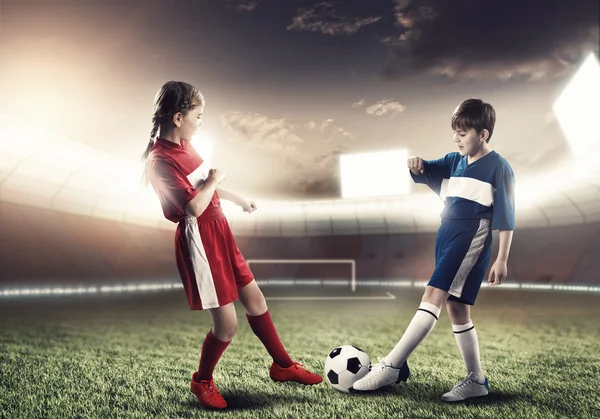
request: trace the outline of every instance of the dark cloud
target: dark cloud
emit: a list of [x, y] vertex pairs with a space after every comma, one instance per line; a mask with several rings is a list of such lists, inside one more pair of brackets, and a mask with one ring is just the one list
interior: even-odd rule
[[293, 19], [293, 23], [286, 28], [289, 30], [294, 30], [316, 32], [334, 36], [339, 35], [350, 35], [355, 33], [363, 26], [372, 24], [380, 20], [381, 16], [360, 17], [354, 16], [348, 11], [344, 9], [341, 2], [323, 2], [311, 7], [306, 7], [298, 9]]
[[310, 170], [304, 170], [295, 177], [292, 183], [290, 192], [299, 196], [310, 196], [316, 198], [324, 198], [339, 197], [341, 193], [339, 173], [339, 156], [349, 150], [344, 146], [337, 146], [334, 150], [315, 156], [310, 165]]
[[599, 29], [598, 0], [563, 1], [559, 0], [482, 0], [449, 1], [445, 0], [396, 0], [395, 17], [398, 30], [397, 35], [381, 38], [382, 42], [390, 47], [390, 58], [382, 74], [387, 78], [399, 78], [410, 72], [426, 70], [432, 73], [455, 79], [499, 79], [522, 78], [538, 80], [546, 80], [566, 74], [590, 52], [598, 52]]
[[258, 0], [227, 0], [227, 6], [230, 8], [240, 12], [250, 12], [256, 9], [258, 5]]
[[321, 148], [320, 144], [329, 143], [335, 140], [345, 140], [354, 138], [351, 134], [335, 123], [334, 119], [327, 119], [320, 123], [313, 121], [307, 123], [296, 125], [286, 118], [272, 118], [258, 113], [228, 112], [221, 117], [222, 124], [233, 135], [230, 139], [249, 145], [254, 149], [263, 151], [284, 164], [287, 172], [281, 176], [281, 184], [276, 188], [295, 198], [306, 196], [325, 198], [339, 195], [339, 155], [348, 151], [348, 147], [342, 144], [336, 146], [328, 151], [309, 152], [310, 144]]

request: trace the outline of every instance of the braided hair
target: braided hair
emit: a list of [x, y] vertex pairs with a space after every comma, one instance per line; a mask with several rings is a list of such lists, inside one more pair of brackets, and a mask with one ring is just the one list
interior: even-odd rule
[[[204, 98], [201, 92], [189, 83], [177, 81], [169, 81], [163, 85], [156, 95], [154, 101], [154, 111], [152, 119], [152, 127], [148, 144], [142, 156], [142, 162], [146, 161], [152, 149], [159, 129], [163, 132], [171, 129], [173, 125], [173, 116], [180, 112], [185, 116], [188, 112], [196, 107], [204, 104]], [[148, 183], [145, 174], [144, 179], [146, 184]]]

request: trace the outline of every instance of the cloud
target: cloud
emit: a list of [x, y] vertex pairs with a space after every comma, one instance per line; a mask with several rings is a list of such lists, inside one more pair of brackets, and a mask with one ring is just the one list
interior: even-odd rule
[[240, 12], [250, 12], [255, 10], [258, 5], [258, 0], [227, 0], [227, 4], [229, 8], [233, 9]]
[[369, 106], [363, 98], [357, 102], [353, 103], [352, 107], [365, 109], [366, 113], [370, 115], [381, 116], [389, 115], [393, 116], [402, 112], [408, 108], [404, 105], [399, 102], [385, 99], [374, 103]]
[[357, 102], [353, 103], [352, 107], [355, 108], [360, 108], [365, 106], [366, 105], [366, 101], [363, 99], [361, 99]]
[[275, 153], [282, 152], [293, 152], [297, 151], [297, 147], [304, 142], [296, 133], [294, 125], [284, 118], [275, 119], [256, 113], [230, 112], [225, 114], [221, 118], [221, 124], [235, 134], [235, 138], [239, 141], [246, 143], [250, 143], [254, 146], [269, 152]]
[[304, 196], [309, 196], [313, 199], [340, 196], [339, 159], [340, 154], [347, 152], [348, 148], [342, 145], [329, 152], [317, 156], [312, 159], [311, 164], [306, 166], [311, 170], [300, 171], [292, 180], [292, 192]]
[[333, 150], [327, 153], [322, 154], [315, 157], [314, 163], [324, 168], [330, 168], [337, 165], [339, 162], [339, 156], [344, 153], [345, 153], [350, 149], [346, 146], [340, 145]]
[[381, 100], [366, 108], [366, 112], [370, 115], [380, 116], [391, 115], [393, 116], [402, 112], [407, 109], [405, 108], [407, 107], [396, 101], [386, 100]]
[[334, 122], [333, 119], [325, 119], [321, 124], [320, 128], [321, 132], [324, 132], [327, 127]]
[[374, 16], [362, 18], [354, 16], [348, 12], [338, 7], [342, 3], [327, 2], [323, 2], [311, 7], [305, 7], [298, 9], [293, 19], [293, 23], [286, 28], [289, 30], [294, 30], [314, 32], [320, 32], [331, 36], [350, 35], [354, 34], [363, 26], [369, 25], [379, 21], [382, 17]]
[[379, 39], [389, 47], [390, 57], [382, 75], [389, 79], [395, 79], [416, 71], [425, 71], [452, 79], [464, 79], [505, 80], [517, 78], [533, 80], [546, 80], [567, 75], [591, 51], [599, 52], [598, 5], [597, 0], [581, 0], [576, 3], [562, 1], [524, 0], [518, 3], [497, 0], [450, 2], [446, 0], [396, 0], [394, 10], [397, 33]]
[[320, 128], [320, 132], [325, 134], [325, 137], [322, 138], [322, 141], [327, 143], [338, 140], [352, 140], [355, 138], [354, 135], [349, 132], [342, 127], [334, 123], [334, 119], [326, 119], [321, 123]]
[[339, 154], [348, 151], [348, 147], [343, 144], [336, 145], [328, 151], [311, 153], [310, 150], [323, 150], [323, 143], [329, 143], [338, 140], [354, 139], [353, 135], [340, 126], [332, 119], [326, 119], [320, 124], [315, 121], [309, 121], [305, 124], [295, 125], [290, 120], [283, 118], [271, 118], [262, 114], [246, 112], [229, 112], [221, 116], [221, 123], [229, 132], [233, 133], [232, 140], [242, 142], [272, 155], [287, 168], [285, 172], [280, 174], [281, 183], [278, 187], [287, 194], [297, 197], [325, 198], [339, 195]]

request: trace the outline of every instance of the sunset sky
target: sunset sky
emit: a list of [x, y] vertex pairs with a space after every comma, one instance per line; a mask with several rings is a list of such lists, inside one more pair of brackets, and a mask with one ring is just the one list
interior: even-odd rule
[[152, 103], [156, 91], [168, 80], [184, 80], [197, 86], [206, 97], [204, 136], [215, 142], [214, 166], [227, 171], [226, 188], [259, 197], [279, 199], [312, 199], [340, 197], [338, 154], [403, 148], [428, 160], [455, 150], [449, 120], [456, 105], [468, 97], [478, 97], [491, 103], [497, 110], [497, 125], [490, 145], [511, 163], [519, 179], [570, 159], [570, 150], [552, 114], [552, 104], [586, 56], [599, 50], [598, 0], [488, 0], [383, 0], [327, 2], [286, 0], [122, 0], [0, 0], [0, 111], [114, 155], [120, 159], [137, 165], [151, 129]]

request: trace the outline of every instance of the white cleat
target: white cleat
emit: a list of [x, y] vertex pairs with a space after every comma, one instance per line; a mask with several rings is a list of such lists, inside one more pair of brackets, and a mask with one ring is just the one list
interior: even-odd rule
[[440, 399], [445, 402], [458, 402], [477, 397], [487, 396], [489, 392], [488, 380], [486, 377], [484, 384], [480, 384], [477, 382], [478, 378], [475, 374], [469, 373], [464, 380], [453, 387], [453, 389], [446, 393]]
[[397, 383], [401, 381], [407, 381], [410, 374], [408, 366], [406, 362], [399, 368], [394, 368], [391, 364], [386, 362], [385, 359], [381, 359], [378, 364], [370, 365], [370, 371], [362, 378], [356, 381], [352, 387], [352, 390], [361, 391], [373, 391], [390, 384]]

